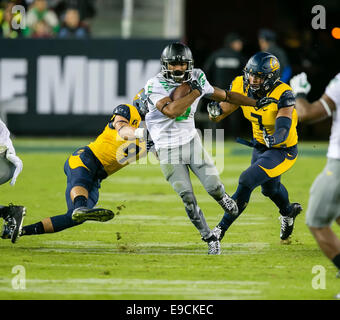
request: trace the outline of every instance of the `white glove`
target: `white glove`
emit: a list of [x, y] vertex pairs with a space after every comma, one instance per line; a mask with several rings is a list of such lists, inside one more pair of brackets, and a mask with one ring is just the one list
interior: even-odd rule
[[221, 115], [223, 111], [222, 110], [218, 102], [214, 101], [210, 101], [207, 107], [207, 111], [208, 111], [210, 117], [214, 119]]
[[307, 95], [311, 89], [311, 86], [307, 79], [307, 77], [306, 73], [303, 72], [293, 77], [290, 81], [290, 85], [292, 88], [295, 95], [299, 94], [300, 93]]
[[13, 176], [11, 180], [10, 185], [14, 186], [15, 183], [18, 176], [21, 172], [23, 168], [23, 163], [21, 159], [13, 153], [8, 150], [6, 156], [7, 160], [11, 162], [15, 166], [15, 170]]
[[139, 139], [143, 139], [144, 137], [144, 130], [146, 129], [142, 128], [137, 128], [134, 133], [136, 138]]

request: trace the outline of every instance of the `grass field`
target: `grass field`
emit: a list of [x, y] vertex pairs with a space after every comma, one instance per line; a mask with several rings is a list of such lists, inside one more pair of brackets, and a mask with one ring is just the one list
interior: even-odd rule
[[[207, 256], [207, 247], [187, 217], [180, 199], [164, 179], [158, 164], [148, 165], [131, 165], [103, 181], [98, 205], [116, 210], [117, 205], [125, 204], [125, 209], [111, 221], [105, 223], [89, 222], [60, 233], [23, 237], [14, 245], [8, 240], [0, 240], [0, 299], [145, 299], [206, 300], [247, 299], [251, 300], [286, 299], [332, 299], [340, 290], [340, 280], [335, 278], [335, 267], [320, 251], [305, 224], [305, 211], [297, 218], [291, 245], [281, 245], [279, 239], [280, 224], [278, 211], [273, 203], [262, 195], [259, 188], [253, 192], [249, 206], [229, 230], [222, 244], [222, 256]], [[31, 224], [46, 217], [66, 213], [66, 205], [64, 200], [65, 180], [63, 165], [66, 158], [74, 149], [87, 143], [88, 139], [17, 139], [13, 142], [24, 163], [24, 169], [14, 188], [7, 184], [1, 187], [1, 205], [10, 202], [24, 205], [28, 208], [24, 224]], [[290, 193], [290, 201], [299, 201], [306, 210], [310, 185], [326, 163], [327, 144], [317, 143], [306, 143], [300, 145], [300, 156], [295, 165], [282, 179]], [[251, 149], [231, 142], [226, 142], [224, 150], [225, 167], [221, 176], [229, 194], [235, 191], [240, 173], [249, 165]], [[208, 195], [194, 176], [192, 179], [197, 199], [212, 229], [223, 215], [220, 207]], [[25, 268], [26, 278], [25, 289], [13, 289], [12, 281], [16, 274], [12, 272], [12, 268], [19, 265]], [[318, 274], [312, 272], [313, 266], [322, 265], [326, 270], [325, 289], [313, 289], [313, 280]], [[339, 235], [340, 228], [334, 228]]]

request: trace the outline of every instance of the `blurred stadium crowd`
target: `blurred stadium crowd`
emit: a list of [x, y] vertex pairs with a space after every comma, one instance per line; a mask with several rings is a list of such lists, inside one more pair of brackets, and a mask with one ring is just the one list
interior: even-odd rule
[[[95, 16], [96, 12], [93, 0], [5, 0], [0, 1], [0, 37], [13, 39], [20, 38], [85, 38], [90, 36], [91, 32], [91, 19]], [[17, 5], [24, 6], [26, 14], [25, 28], [14, 28], [12, 22], [16, 21], [19, 25], [23, 18], [21, 12], [15, 9], [13, 14], [13, 7]]]

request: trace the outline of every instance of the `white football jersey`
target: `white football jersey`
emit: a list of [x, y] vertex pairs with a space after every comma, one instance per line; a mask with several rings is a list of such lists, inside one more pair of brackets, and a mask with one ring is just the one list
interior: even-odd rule
[[2, 146], [6, 146], [11, 152], [15, 154], [15, 151], [12, 142], [10, 138], [10, 133], [7, 127], [4, 122], [0, 120], [0, 147]]
[[332, 99], [336, 106], [336, 110], [333, 114], [333, 119], [329, 144], [328, 150], [327, 157], [336, 159], [340, 159], [340, 72], [330, 82], [326, 89], [325, 93], [328, 97]]
[[200, 69], [193, 69], [192, 80], [197, 80], [200, 84], [203, 90], [202, 95], [195, 100], [191, 106], [188, 106], [187, 110], [180, 116], [175, 119], [171, 119], [158, 110], [156, 106], [157, 102], [162, 98], [170, 96], [171, 92], [181, 84], [168, 81], [163, 77], [162, 73], [159, 73], [148, 81], [144, 89], [148, 97], [148, 101], [149, 111], [146, 116], [146, 125], [157, 150], [161, 148], [173, 148], [187, 143], [192, 140], [196, 133], [194, 117], [199, 101], [203, 96], [212, 94], [214, 89], [207, 80], [204, 72]]

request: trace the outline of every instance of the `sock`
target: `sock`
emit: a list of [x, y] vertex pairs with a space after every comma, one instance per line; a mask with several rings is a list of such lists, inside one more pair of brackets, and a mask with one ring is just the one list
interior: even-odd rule
[[26, 226], [23, 227], [21, 236], [28, 235], [33, 235], [44, 234], [45, 232], [42, 222], [40, 222]]
[[76, 196], [74, 199], [74, 207], [76, 208], [83, 207], [87, 207], [87, 198], [84, 196]]
[[223, 217], [219, 224], [222, 228], [224, 230], [228, 230], [228, 229], [231, 225], [240, 215], [245, 209], [249, 201], [252, 190], [249, 188], [241, 184], [240, 183], [235, 193], [232, 197], [236, 202], [238, 206], [239, 212], [237, 216], [232, 215], [226, 212], [225, 212]]
[[332, 261], [334, 264], [338, 269], [339, 271], [340, 269], [340, 252], [339, 254], [335, 256], [332, 260]]
[[278, 192], [273, 195], [270, 196], [270, 198], [276, 205], [280, 210], [280, 214], [283, 216], [287, 216], [290, 212], [292, 209], [289, 199], [288, 192], [284, 186], [285, 185], [280, 184], [280, 186]]
[[51, 217], [51, 220], [53, 227], [54, 232], [58, 232], [68, 228], [73, 227], [79, 224], [72, 220], [72, 211], [74, 210], [71, 210], [66, 213], [67, 214]]
[[230, 215], [229, 213], [225, 212], [223, 217], [219, 223], [222, 229], [226, 231], [236, 219], [238, 217]]

